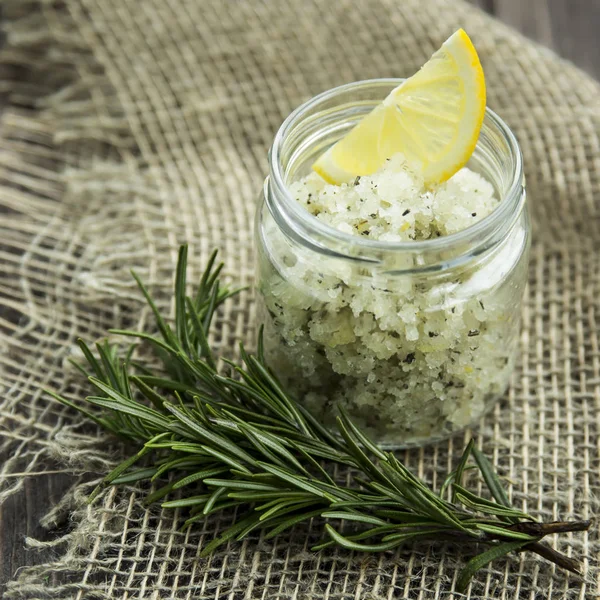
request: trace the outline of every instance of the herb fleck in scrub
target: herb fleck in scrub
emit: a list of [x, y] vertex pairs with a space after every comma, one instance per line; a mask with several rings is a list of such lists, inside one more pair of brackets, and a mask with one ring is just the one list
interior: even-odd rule
[[270, 363], [291, 391], [326, 423], [333, 423], [339, 406], [383, 445], [405, 446], [438, 439], [475, 422], [506, 389], [515, 360], [521, 299], [526, 280], [529, 234], [520, 152], [513, 134], [495, 114], [485, 108], [485, 85], [477, 54], [464, 31], [455, 33], [420, 71], [407, 81], [383, 80], [360, 82], [326, 92], [298, 109], [281, 127], [271, 151], [271, 173], [257, 217], [259, 316], [265, 328], [265, 347]]

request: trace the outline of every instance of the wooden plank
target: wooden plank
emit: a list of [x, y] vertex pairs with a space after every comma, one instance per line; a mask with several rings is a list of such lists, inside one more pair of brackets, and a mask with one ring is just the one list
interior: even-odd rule
[[61, 534], [61, 528], [48, 533], [40, 524], [41, 519], [60, 499], [76, 478], [63, 474], [54, 474], [29, 477], [25, 481], [23, 490], [9, 498], [4, 504], [0, 505], [0, 599], [3, 595], [3, 590], [7, 582], [13, 578], [17, 570], [22, 566], [39, 564], [54, 559], [57, 554], [55, 549], [28, 549], [25, 544], [25, 537], [30, 536], [39, 540], [53, 539]]
[[551, 48], [561, 56], [570, 60], [596, 78], [600, 80], [600, 36], [598, 32], [600, 25], [600, 0], [467, 0], [498, 18], [530, 38]]
[[492, 14], [494, 13], [494, 0], [469, 0], [469, 1], [477, 6], [482, 9]]
[[[554, 47], [554, 43], [552, 32], [550, 7], [549, 5], [552, 0], [494, 0], [492, 13], [500, 20], [510, 25], [528, 37], [537, 41], [549, 47]], [[564, 0], [556, 0], [560, 3]]]
[[570, 60], [600, 80], [600, 37], [599, 33], [600, 23], [600, 0], [548, 0], [550, 7], [550, 22], [555, 50], [562, 56]]

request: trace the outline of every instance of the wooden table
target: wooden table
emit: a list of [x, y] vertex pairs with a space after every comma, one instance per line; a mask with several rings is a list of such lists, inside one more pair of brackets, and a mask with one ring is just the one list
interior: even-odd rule
[[[571, 60], [589, 73], [600, 79], [600, 37], [597, 32], [600, 28], [600, 0], [469, 0], [474, 4], [495, 15], [527, 36], [552, 48], [562, 56]], [[26, 482], [22, 492], [11, 497], [0, 509], [0, 597], [5, 583], [13, 576], [19, 567], [36, 564], [51, 559], [54, 551], [40, 551], [26, 550], [24, 542], [25, 535], [43, 540], [45, 533], [39, 524], [40, 517], [46, 513], [49, 507], [55, 504], [72, 482], [72, 478], [63, 474], [30, 477]]]
[[596, 78], [600, 80], [600, 36], [597, 31], [600, 26], [600, 0], [468, 0], [472, 3], [485, 10], [529, 37], [553, 49], [561, 56], [570, 60]]

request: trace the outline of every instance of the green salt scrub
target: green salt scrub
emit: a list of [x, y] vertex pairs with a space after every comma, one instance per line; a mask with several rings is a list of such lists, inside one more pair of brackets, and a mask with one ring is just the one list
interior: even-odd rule
[[[344, 406], [358, 425], [365, 427], [377, 441], [397, 445], [409, 445], [426, 439], [439, 438], [468, 425], [484, 413], [492, 400], [505, 391], [512, 368], [518, 330], [518, 313], [513, 304], [519, 300], [504, 277], [519, 261], [507, 243], [483, 263], [475, 261], [450, 273], [394, 276], [366, 271], [364, 265], [332, 259], [290, 247], [273, 225], [268, 235], [269, 260], [260, 260], [259, 318], [265, 326], [266, 349], [273, 369], [307, 406], [327, 424], [335, 418], [337, 404]], [[499, 203], [491, 183], [466, 167], [446, 182], [429, 191], [401, 156], [394, 156], [379, 173], [340, 186], [330, 185], [314, 173], [289, 185], [293, 198], [318, 219], [345, 233], [388, 242], [432, 239], [459, 232], [486, 217]], [[414, 255], [403, 259], [413, 265]]]

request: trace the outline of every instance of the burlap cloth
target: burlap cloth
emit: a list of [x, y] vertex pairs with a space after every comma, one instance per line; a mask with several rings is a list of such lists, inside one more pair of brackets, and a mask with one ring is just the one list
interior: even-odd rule
[[[463, 25], [475, 40], [487, 74], [489, 104], [513, 127], [523, 148], [535, 234], [529, 285], [523, 308], [522, 359], [508, 395], [479, 426], [479, 442], [505, 475], [514, 504], [544, 519], [590, 518], [598, 513], [600, 489], [600, 255], [600, 191], [600, 87], [576, 69], [458, 0], [3, 0], [6, 40], [2, 56], [2, 93], [7, 96], [0, 126], [1, 379], [0, 420], [4, 461], [0, 468], [0, 500], [23, 490], [22, 472], [66, 467], [98, 478], [124, 451], [102, 433], [41, 393], [43, 385], [79, 398], [87, 388], [65, 359], [76, 354], [76, 335], [94, 341], [111, 326], [145, 326], [148, 318], [127, 270], [133, 266], [167, 305], [178, 243], [189, 241], [196, 275], [213, 247], [220, 247], [231, 279], [246, 285], [252, 280], [252, 214], [266, 168], [266, 151], [280, 122], [295, 106], [317, 92], [351, 80], [412, 74], [454, 29]], [[83, 480], [46, 519], [47, 526], [63, 523], [54, 543], [55, 562], [19, 571], [7, 597], [44, 598], [259, 599], [451, 598], [458, 567], [475, 550], [426, 545], [368, 557], [340, 550], [314, 554], [308, 550], [319, 534], [314, 523], [267, 543], [258, 536], [231, 545], [208, 559], [197, 559], [199, 548], [227, 524], [226, 514], [182, 535], [182, 513], [142, 507], [143, 489], [109, 489], [92, 509], [83, 502], [92, 484]], [[558, 549], [583, 558], [585, 579], [573, 578], [528, 554], [509, 558], [480, 573], [469, 593], [470, 598], [599, 598], [598, 527], [553, 541]], [[227, 351], [236, 339], [253, 340], [253, 295], [247, 291], [226, 305], [214, 343]], [[402, 456], [409, 466], [436, 485], [463, 447], [463, 437]]]

